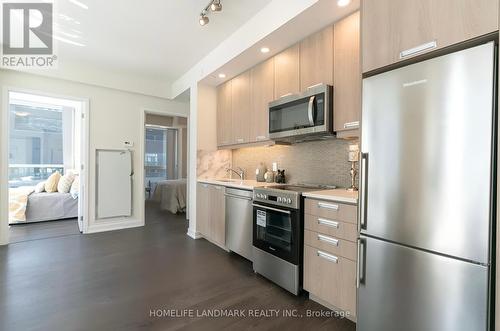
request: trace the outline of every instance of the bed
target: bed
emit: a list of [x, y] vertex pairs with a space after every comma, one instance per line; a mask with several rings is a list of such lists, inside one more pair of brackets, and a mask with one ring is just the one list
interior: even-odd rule
[[74, 200], [70, 193], [51, 193], [43, 192], [41, 193], [32, 193], [28, 198], [28, 203], [26, 209], [26, 223], [66, 219], [78, 217], [78, 198]]
[[187, 179], [179, 179], [177, 180], [167, 180], [161, 181], [156, 183], [153, 194], [153, 200], [159, 202], [161, 210], [166, 210], [174, 214], [181, 213], [185, 212], [186, 206], [186, 199]]
[[70, 193], [49, 193], [45, 192], [41, 193], [34, 193], [32, 188], [26, 187], [14, 189], [9, 189], [9, 224], [20, 224], [76, 218], [78, 217], [78, 198], [74, 198]]

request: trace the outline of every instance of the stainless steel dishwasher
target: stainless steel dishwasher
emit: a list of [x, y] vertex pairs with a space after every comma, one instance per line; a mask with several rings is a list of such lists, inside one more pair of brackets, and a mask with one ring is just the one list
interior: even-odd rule
[[226, 188], [225, 193], [225, 199], [226, 239], [226, 245], [228, 249], [240, 255], [253, 262], [253, 246], [252, 242], [253, 236], [253, 208], [252, 203], [253, 191], [230, 188]]

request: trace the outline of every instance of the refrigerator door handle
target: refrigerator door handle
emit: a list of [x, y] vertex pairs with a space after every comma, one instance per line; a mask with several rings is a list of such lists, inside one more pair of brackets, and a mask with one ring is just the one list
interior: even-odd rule
[[363, 238], [359, 238], [358, 241], [357, 261], [356, 276], [356, 284], [357, 288], [359, 288], [361, 284], [365, 284], [366, 276], [365, 272], [366, 264], [365, 258], [366, 256], [366, 240]]
[[367, 210], [368, 176], [368, 153], [360, 153], [360, 182], [359, 195], [358, 218], [358, 230], [367, 230], [367, 223], [366, 216]]

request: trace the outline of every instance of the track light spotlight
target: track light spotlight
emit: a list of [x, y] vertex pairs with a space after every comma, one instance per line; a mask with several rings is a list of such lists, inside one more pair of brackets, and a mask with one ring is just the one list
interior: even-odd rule
[[199, 23], [202, 27], [203, 26], [209, 23], [209, 19], [205, 14], [201, 14], [199, 18]]
[[216, 1], [214, 0], [211, 5], [210, 7], [213, 12], [221, 12], [222, 10], [222, 5], [220, 1], [221, 0]]

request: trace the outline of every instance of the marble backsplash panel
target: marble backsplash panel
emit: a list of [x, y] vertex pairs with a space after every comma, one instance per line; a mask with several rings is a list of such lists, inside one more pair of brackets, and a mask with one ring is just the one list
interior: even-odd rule
[[226, 169], [231, 167], [232, 152], [228, 150], [208, 151], [202, 150], [197, 150], [197, 178], [224, 178], [228, 177]]
[[246, 172], [246, 178], [251, 179], [255, 179], [255, 170], [258, 166], [260, 162], [264, 162], [268, 169], [272, 169], [272, 162], [278, 162], [278, 168], [286, 170], [287, 183], [300, 183], [330, 185], [335, 185], [339, 187], [349, 187], [351, 182], [350, 173], [351, 164], [348, 160], [348, 153], [349, 145], [359, 143], [356, 141], [349, 141], [338, 139], [331, 139], [331, 140], [308, 142], [291, 145], [278, 145], [267, 147], [257, 147], [238, 149], [233, 151], [232, 156], [232, 161], [233, 167], [242, 167]]

